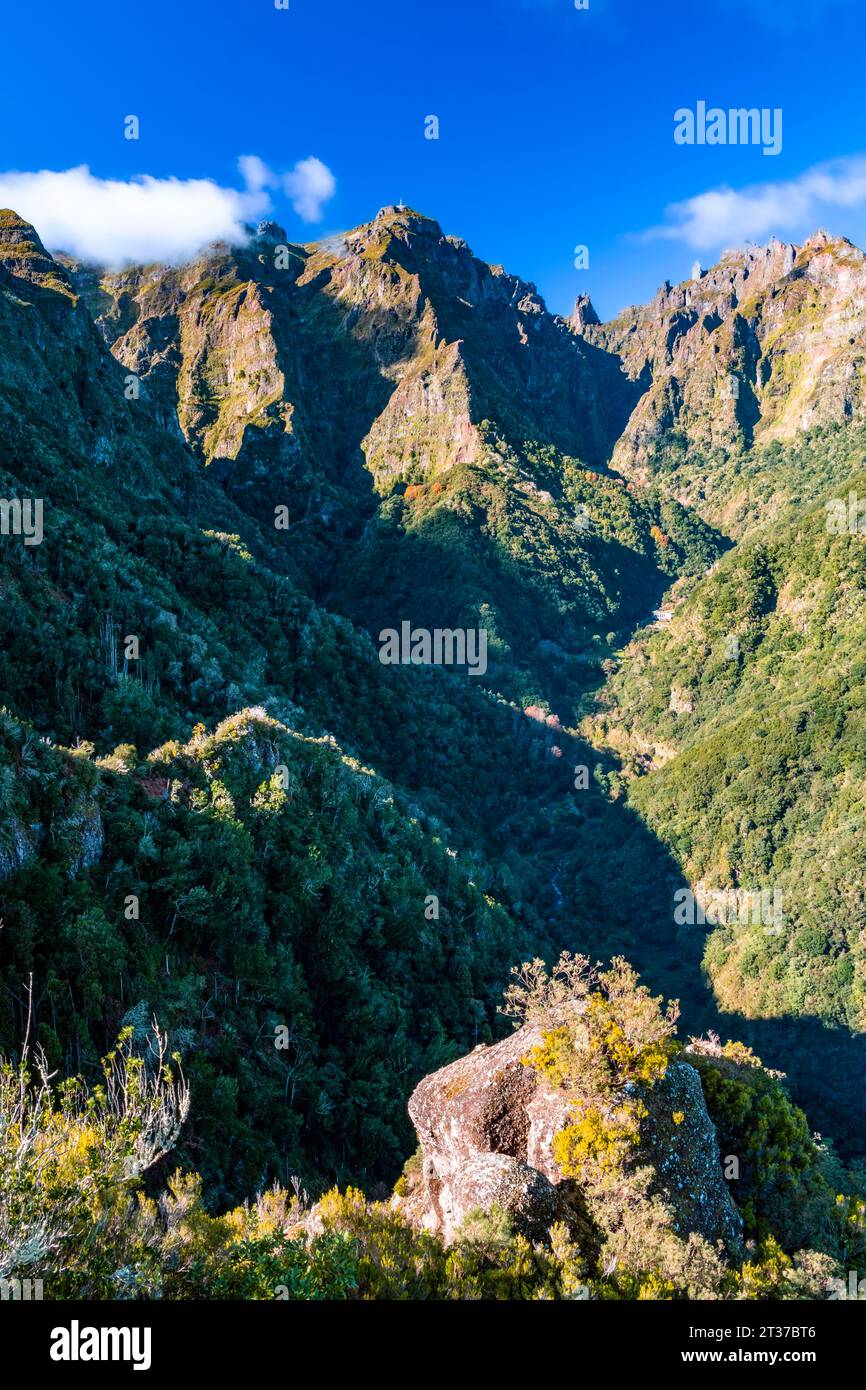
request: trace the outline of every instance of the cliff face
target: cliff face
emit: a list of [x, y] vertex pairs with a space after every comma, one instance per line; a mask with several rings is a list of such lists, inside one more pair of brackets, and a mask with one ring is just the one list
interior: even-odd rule
[[25, 417], [37, 400], [46, 428], [62, 429], [69, 443], [93, 463], [109, 463], [116, 455], [121, 437], [125, 432], [122, 374], [110, 357], [99, 352], [88, 313], [65, 269], [46, 252], [35, 229], [11, 211], [0, 212], [0, 410], [8, 403], [9, 414]]
[[[309, 246], [288, 245], [283, 228], [264, 223], [244, 247], [215, 246], [193, 264], [177, 268], [137, 267], [110, 274], [68, 263], [69, 278], [93, 313], [99, 331], [158, 425], [188, 447], [237, 506], [272, 528], [277, 507], [288, 510], [291, 553], [312, 591], [375, 633], [413, 615], [431, 626], [485, 627], [499, 636], [499, 651], [516, 651], [528, 663], [540, 638], [562, 642], [573, 631], [623, 610], [640, 615], [659, 586], [658, 570], [674, 569], [673, 549], [663, 555], [655, 536], [671, 529], [654, 504], [630, 495], [604, 464], [638, 394], [616, 356], [574, 334], [564, 320], [550, 314], [532, 285], [476, 258], [462, 240], [445, 235], [437, 222], [408, 209], [389, 207], [364, 226]], [[580, 502], [587, 525], [576, 526], [573, 507]]]
[[[186, 487], [196, 488], [199, 472], [174, 421], [171, 434], [160, 427], [148, 391], [130, 391], [129, 369], [107, 351], [92, 323], [94, 296], [101, 296], [92, 274], [78, 277], [67, 262], [48, 255], [35, 229], [10, 210], [0, 210], [0, 462], [13, 474], [46, 472], [56, 485], [56, 469], [49, 457], [53, 450], [78, 461], [81, 485], [90, 489], [126, 491], [141, 498], [171, 492], [177, 499]], [[82, 489], [72, 493], [78, 506]], [[52, 505], [61, 500], [53, 488]]]
[[[359, 531], [374, 499], [403, 485], [428, 486], [460, 467], [484, 461], [489, 431], [523, 457], [544, 447], [647, 483], [675, 451], [723, 451], [792, 438], [804, 430], [861, 415], [866, 377], [866, 257], [848, 241], [819, 231], [800, 247], [779, 242], [725, 253], [718, 264], [601, 324], [588, 296], [580, 295], [568, 321], [549, 313], [533, 285], [475, 257], [463, 240], [446, 234], [435, 220], [401, 207], [387, 207], [368, 223], [317, 244], [290, 245], [281, 226], [265, 223], [244, 247], [215, 246], [187, 267], [133, 267], [117, 274], [74, 265], [42, 269], [81, 293], [115, 357], [140, 379], [141, 393], [164, 427], [175, 432], [217, 475], [242, 507], [264, 519], [279, 502], [315, 530]], [[700, 500], [700, 482], [676, 467], [667, 482], [688, 501]]]
[[[423, 1079], [409, 1100], [409, 1112], [419, 1137], [423, 1159], [421, 1191], [415, 1196], [415, 1216], [449, 1242], [469, 1211], [498, 1204], [511, 1215], [516, 1227], [535, 1239], [555, 1221], [579, 1218], [585, 1202], [578, 1183], [564, 1179], [553, 1156], [553, 1137], [573, 1118], [574, 1104], [563, 1092], [548, 1085], [522, 1060], [541, 1039], [540, 1030], [525, 1026], [501, 1042], [475, 1051]], [[714, 1244], [735, 1245], [742, 1235], [742, 1223], [724, 1183], [715, 1130], [707, 1112], [697, 1070], [678, 1059], [670, 1064], [665, 1077], [643, 1096], [648, 1111], [633, 1164], [650, 1166], [654, 1175], [651, 1189], [672, 1211], [676, 1233], [685, 1238], [694, 1233]]]
[[813, 426], [841, 422], [862, 411], [866, 386], [866, 256], [848, 241], [819, 231], [801, 246], [772, 241], [766, 246], [726, 253], [717, 265], [676, 286], [664, 285], [650, 304], [626, 310], [610, 323], [601, 324], [583, 296], [569, 321], [574, 332], [618, 358], [629, 378], [644, 388], [613, 453], [613, 465], [641, 478], [651, 474], [656, 451], [674, 436], [693, 448], [729, 447], [789, 438]]
[[602, 325], [587, 296], [581, 294], [568, 321], [550, 314], [532, 284], [475, 258], [463, 240], [445, 235], [437, 222], [408, 209], [392, 207], [345, 235], [307, 246], [288, 245], [283, 229], [268, 222], [244, 248], [216, 247], [185, 268], [135, 267], [116, 274], [70, 265], [71, 281], [47, 257], [43, 270], [80, 290], [116, 358], [137, 375], [164, 424], [177, 429], [202, 460], [218, 463], [241, 491], [255, 492], [254, 478], [301, 475], [321, 488], [339, 481], [364, 492], [362, 468], [384, 494], [398, 481], [421, 484], [482, 455], [481, 422], [492, 422], [512, 447], [543, 443], [597, 466], [607, 460], [630, 475], [647, 476], [659, 447], [672, 439], [705, 449], [765, 442], [860, 413], [863, 404], [866, 318], [866, 257], [848, 241], [819, 231], [800, 247], [779, 242], [726, 253], [717, 265], [674, 287], [666, 283], [652, 300]]
[[142, 378], [168, 420], [173, 405], [185, 439], [206, 460], [238, 461], [258, 430], [274, 434], [274, 448], [287, 447], [283, 436], [326, 476], [344, 476], [350, 465], [364, 463], [381, 491], [396, 478], [418, 483], [479, 456], [481, 420], [494, 420], [514, 443], [538, 439], [593, 462], [604, 459], [622, 422], [613, 418], [604, 386], [612, 366], [603, 350], [575, 339], [563, 321], [551, 315], [532, 285], [476, 259], [463, 241], [444, 235], [438, 222], [406, 209], [385, 207], [373, 221], [336, 239], [306, 247], [287, 245], [282, 229], [267, 223], [245, 249], [218, 248], [181, 269], [134, 268], [115, 275], [73, 266], [106, 340], [117, 358]]

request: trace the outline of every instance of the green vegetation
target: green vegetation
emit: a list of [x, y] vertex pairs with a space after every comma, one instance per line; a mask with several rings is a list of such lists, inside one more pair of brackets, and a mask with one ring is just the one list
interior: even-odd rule
[[488, 631], [489, 683], [522, 706], [544, 703], [571, 723], [585, 689], [599, 680], [599, 659], [587, 655], [602, 632], [623, 631], [646, 616], [667, 582], [679, 573], [700, 573], [721, 551], [712, 531], [675, 504], [629, 493], [622, 482], [587, 471], [548, 447], [519, 456], [491, 434], [484, 463], [453, 466], [442, 479], [396, 491], [379, 509], [373, 525], [336, 579], [331, 601], [374, 634], [393, 624], [394, 614], [411, 614], [417, 625], [478, 628]]
[[[246, 1193], [261, 1173], [302, 1172], [311, 1185], [343, 1171], [370, 1181], [398, 1172], [412, 1136], [404, 1102], [416, 1079], [450, 1059], [466, 1039], [491, 1040], [497, 994], [524, 933], [449, 853], [441, 835], [424, 829], [387, 784], [328, 739], [295, 734], [259, 709], [227, 719], [211, 737], [200, 726], [188, 744], [168, 743], [138, 763], [134, 748], [120, 747], [98, 767], [83, 749], [72, 758], [36, 740], [8, 717], [1, 721], [5, 767], [25, 774], [17, 786], [7, 775], [4, 824], [13, 829], [8, 851], [25, 861], [3, 891], [9, 979], [39, 981], [37, 1036], [54, 1066], [81, 1065], [120, 1024], [143, 1030], [155, 1015], [182, 1057], [195, 1097], [190, 1136], [213, 1200]], [[0, 1027], [7, 1038], [20, 1036], [25, 1022], [16, 994], [6, 992], [0, 1007]], [[44, 829], [41, 844], [32, 829], [36, 817]]]
[[[162, 1035], [128, 1029], [103, 1065], [103, 1079], [90, 1090], [78, 1079], [54, 1085], [44, 1056], [26, 1051], [20, 1062], [0, 1067], [0, 1103], [6, 1122], [0, 1133], [0, 1278], [25, 1278], [38, 1267], [46, 1298], [130, 1299], [401, 1300], [672, 1299], [690, 1297], [737, 1299], [806, 1299], [826, 1296], [830, 1281], [866, 1254], [866, 1203], [851, 1189], [833, 1198], [830, 1180], [846, 1176], [806, 1134], [802, 1118], [754, 1056], [737, 1044], [702, 1044], [688, 1054], [698, 1064], [708, 1104], [725, 1138], [747, 1144], [746, 1202], [762, 1201], [761, 1238], [735, 1256], [676, 1233], [664, 1202], [650, 1194], [647, 1170], [629, 1170], [626, 1153], [585, 1149], [578, 1162], [590, 1213], [552, 1226], [545, 1240], [531, 1242], [516, 1232], [501, 1208], [469, 1212], [450, 1246], [417, 1228], [404, 1213], [406, 1178], [392, 1200], [369, 1201], [357, 1188], [330, 1189], [313, 1206], [297, 1178], [290, 1191], [275, 1185], [221, 1216], [208, 1213], [197, 1173], [174, 1171], [148, 1196], [142, 1178], [173, 1145], [188, 1109], [189, 1088]], [[597, 977], [581, 959], [565, 957], [551, 979], [536, 962], [527, 991], [509, 991], [509, 1012], [521, 1011], [537, 1024], [570, 1016], [572, 1023], [556, 1025], [579, 1045], [566, 1060], [553, 1032], [528, 1063], [562, 1086], [611, 1098], [636, 1080], [651, 1090], [667, 1063], [674, 1012], [652, 999], [623, 961]], [[782, 1135], [797, 1148], [793, 1201], [778, 1204]], [[763, 1115], [759, 1138], [746, 1115], [751, 1104]], [[803, 1245], [792, 1245], [792, 1220]], [[408, 1164], [409, 1189], [418, 1175]]]
[[793, 1105], [778, 1074], [764, 1068], [751, 1050], [738, 1043], [721, 1044], [713, 1037], [691, 1045], [687, 1054], [699, 1071], [710, 1117], [716, 1127], [722, 1152], [738, 1156], [735, 1192], [747, 1234], [760, 1240], [778, 1239], [787, 1251], [810, 1240], [832, 1250], [842, 1262], [855, 1259], [866, 1235], [866, 1208], [862, 1194], [866, 1188], [866, 1176], [860, 1168], [847, 1174], [826, 1144], [814, 1140], [803, 1112]]
[[[689, 882], [778, 889], [785, 921], [780, 933], [722, 925], [709, 936], [706, 961], [722, 1001], [752, 1014], [811, 1013], [862, 1031], [866, 964], [861, 944], [863, 879], [859, 840], [866, 789], [863, 743], [862, 658], [865, 619], [861, 600], [866, 574], [866, 555], [861, 534], [828, 534], [825, 498], [805, 509], [791, 510], [748, 537], [695, 587], [667, 630], [638, 640], [611, 681], [597, 725], [603, 739], [612, 736], [627, 755], [638, 734], [667, 752], [629, 787], [632, 805], [670, 846]], [[847, 476], [843, 496], [866, 489], [862, 471]], [[669, 708], [673, 689], [684, 691], [690, 709], [676, 714]], [[647, 765], [633, 758], [632, 771], [642, 773]]]
[[[863, 1188], [851, 1159], [866, 1150], [860, 1040], [866, 1021], [866, 959], [862, 923], [864, 537], [827, 531], [825, 501], [866, 491], [863, 427], [826, 428], [793, 444], [700, 451], [662, 431], [649, 488], [613, 475], [605, 461], [631, 401], [614, 359], [546, 315], [532, 287], [484, 268], [426, 219], [355, 233], [348, 254], [299, 249], [282, 279], [262, 249], [218, 250], [192, 267], [101, 276], [60, 266], [18, 218], [0, 215], [0, 496], [45, 499], [44, 543], [0, 537], [0, 1038], [7, 1098], [34, 1137], [32, 1168], [8, 1167], [20, 1272], [41, 1183], [58, 1222], [49, 1243], [55, 1288], [90, 1296], [267, 1297], [478, 1298], [807, 1296], [839, 1261], [862, 1259]], [[585, 1190], [589, 1221], [533, 1247], [495, 1210], [474, 1215], [448, 1250], [383, 1198], [415, 1144], [405, 1102], [420, 1077], [503, 1031], [495, 1006], [514, 960], [566, 950], [610, 962], [591, 976], [569, 975], [570, 1015], [549, 980], [531, 1007], [549, 1015], [528, 1062], [574, 1102], [574, 1119], [554, 1140], [562, 1175]], [[663, 1009], [649, 987], [681, 1000], [685, 1032], [734, 1031], [745, 1045], [689, 1047], [723, 1150], [741, 1161], [733, 1192], [751, 1245], [737, 1257], [681, 1240], [637, 1155], [650, 1125], [689, 1128], [684, 1103], [657, 1109], [678, 1050], [675, 1009]], [[406, 619], [425, 628], [483, 628], [490, 662], [483, 679], [379, 662], [377, 633]], [[726, 923], [688, 938], [672, 920], [675, 892], [694, 886], [781, 891], [784, 928]], [[154, 1023], [186, 1080], [171, 1080], [146, 1060]], [[161, 1144], [140, 1149], [157, 1092], [168, 1105]], [[26, 1036], [66, 1085], [31, 1082]], [[776, 1073], [783, 1065], [810, 1117], [831, 1138], [818, 1142]], [[111, 1078], [122, 1064], [135, 1114], [117, 1112]], [[667, 593], [674, 620], [633, 634]], [[87, 316], [89, 302], [118, 355], [112, 358]], [[120, 1034], [101, 1092], [90, 1084]], [[286, 1193], [294, 1174], [319, 1204]]]

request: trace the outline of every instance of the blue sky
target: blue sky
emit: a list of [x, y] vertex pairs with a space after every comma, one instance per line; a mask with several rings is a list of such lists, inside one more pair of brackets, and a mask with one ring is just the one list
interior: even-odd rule
[[[120, 245], [137, 230], [182, 224], [190, 206], [190, 236], [242, 196], [238, 157], [254, 155], [269, 169], [231, 210], [271, 206], [294, 240], [308, 240], [369, 219], [383, 203], [404, 200], [466, 239], [477, 254], [535, 281], [552, 309], [567, 312], [578, 291], [589, 291], [603, 317], [652, 294], [661, 280], [685, 278], [696, 256], [708, 265], [722, 246], [775, 233], [796, 240], [821, 223], [866, 245], [866, 111], [863, 99], [866, 4], [857, 0], [591, 0], [585, 11], [566, 0], [293, 0], [284, 11], [271, 0], [149, 0], [71, 5], [53, 0], [33, 12], [23, 5], [6, 8], [1, 62], [4, 99], [0, 107], [0, 201], [26, 200], [52, 228], [55, 216], [81, 225], [84, 245], [109, 223]], [[710, 107], [782, 108], [784, 141], [775, 157], [754, 145], [677, 145], [673, 113], [703, 100]], [[168, 190], [153, 182], [131, 202], [102, 202], [100, 180], [128, 182], [139, 177], [207, 181]], [[10, 172], [66, 171], [87, 164], [92, 179], [58, 184], [10, 182]], [[735, 194], [665, 211], [724, 186]], [[140, 118], [139, 140], [124, 139], [124, 117]], [[574, 269], [576, 245], [589, 247], [589, 269]], [[424, 120], [439, 117], [439, 140], [424, 139]]]

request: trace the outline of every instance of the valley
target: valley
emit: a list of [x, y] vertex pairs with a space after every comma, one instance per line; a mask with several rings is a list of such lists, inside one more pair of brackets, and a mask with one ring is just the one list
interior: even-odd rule
[[[497, 1009], [512, 965], [569, 951], [606, 963], [625, 956], [651, 991], [680, 1001], [679, 1037], [735, 1038], [788, 1078], [793, 1098], [848, 1164], [866, 1155], [866, 965], [862, 661], [866, 574], [860, 529], [826, 527], [832, 500], [864, 491], [863, 254], [822, 232], [803, 245], [748, 249], [604, 325], [584, 298], [569, 321], [549, 313], [533, 285], [480, 260], [430, 218], [400, 206], [326, 243], [286, 247], [284, 229], [266, 222], [240, 246], [215, 246], [190, 265], [105, 269], [47, 253], [36, 230], [11, 211], [0, 213], [0, 494], [45, 499], [44, 536], [4, 532], [0, 552], [0, 917], [0, 1046], [11, 1053], [29, 1026], [59, 1073], [93, 1076], [121, 1029], [140, 1042], [156, 1018], [189, 1076], [192, 1106], [172, 1161], [196, 1167], [209, 1211], [296, 1176], [316, 1195], [334, 1184], [389, 1190], [416, 1144], [405, 1103], [421, 1078], [508, 1031]], [[717, 895], [752, 893], [774, 904], [772, 933], [763, 918], [689, 924], [675, 909], [699, 883]], [[470, 669], [451, 671], [456, 636]]]

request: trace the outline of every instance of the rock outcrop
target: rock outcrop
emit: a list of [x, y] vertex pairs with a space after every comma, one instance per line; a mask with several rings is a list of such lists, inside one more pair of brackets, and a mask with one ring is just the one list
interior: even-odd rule
[[307, 476], [360, 484], [359, 467], [372, 474], [378, 490], [388, 491], [395, 476], [419, 483], [481, 455], [480, 422], [493, 420], [516, 445], [529, 435], [577, 456], [602, 463], [626, 417], [611, 420], [607, 354], [571, 333], [565, 321], [550, 313], [533, 285], [475, 258], [465, 242], [445, 235], [437, 221], [406, 208], [387, 207], [369, 223], [307, 247], [275, 241], [282, 229], [264, 223], [244, 247], [215, 246], [183, 268], [138, 267], [103, 273], [69, 263], [70, 273], [116, 358], [137, 377], [164, 425], [177, 424], [191, 449], [241, 487], [251, 449], [262, 465], [260, 474], [301, 469]]
[[517, 449], [529, 438], [600, 468], [608, 464], [640, 481], [650, 477], [657, 451], [672, 443], [708, 450], [790, 438], [813, 426], [844, 421], [866, 408], [866, 255], [846, 240], [819, 230], [800, 247], [778, 241], [726, 252], [717, 264], [602, 323], [587, 295], [579, 295], [569, 319], [552, 315], [532, 284], [476, 258], [463, 240], [445, 234], [437, 221], [407, 208], [386, 206], [371, 222], [308, 246], [287, 244], [283, 228], [265, 222], [244, 246], [215, 245], [185, 267], [132, 267], [117, 273], [52, 261], [34, 237], [31, 272], [82, 296], [114, 356], [135, 378], [162, 425], [175, 431], [223, 479], [246, 510], [266, 512], [275, 491], [297, 503], [313, 489], [325, 493], [330, 509], [342, 484], [362, 495], [371, 475], [376, 491], [387, 495], [395, 483], [423, 484], [481, 456], [485, 422]]
[[97, 802], [92, 799], [82, 799], [75, 809], [62, 818], [54, 828], [54, 833], [72, 847], [67, 871], [70, 878], [74, 878], [81, 872], [90, 868], [100, 860], [104, 848], [105, 834], [102, 816]]
[[35, 858], [37, 850], [34, 841], [36, 837], [16, 816], [6, 816], [5, 821], [3, 838], [0, 842], [0, 882], [27, 865]]
[[678, 285], [665, 284], [647, 305], [628, 308], [608, 323], [600, 324], [582, 295], [568, 323], [577, 336], [619, 358], [629, 379], [641, 385], [641, 394], [613, 452], [614, 466], [641, 479], [651, 472], [656, 451], [674, 435], [694, 448], [730, 447], [790, 438], [817, 425], [842, 422], [866, 408], [866, 255], [844, 238], [818, 231], [799, 247], [772, 239], [767, 245], [726, 252], [717, 265]]
[[[573, 1107], [565, 1093], [547, 1084], [521, 1060], [540, 1040], [540, 1031], [524, 1027], [496, 1045], [480, 1048], [421, 1080], [409, 1102], [409, 1112], [418, 1134], [422, 1155], [422, 1182], [412, 1212], [421, 1224], [450, 1241], [469, 1211], [497, 1204], [509, 1213], [516, 1228], [535, 1239], [557, 1220], [572, 1221], [584, 1208], [579, 1184], [563, 1178], [552, 1154], [553, 1138], [573, 1116]], [[677, 1233], [684, 1237], [694, 1232], [713, 1244], [736, 1245], [743, 1226], [723, 1179], [716, 1133], [706, 1109], [698, 1073], [692, 1065], [678, 1059], [671, 1062], [665, 1077], [642, 1095], [648, 1111], [634, 1164], [653, 1169], [652, 1190], [671, 1208]]]

